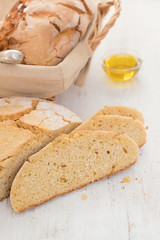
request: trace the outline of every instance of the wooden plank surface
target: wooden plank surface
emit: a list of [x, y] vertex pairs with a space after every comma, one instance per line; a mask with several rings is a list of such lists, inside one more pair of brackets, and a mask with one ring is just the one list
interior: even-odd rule
[[[159, 28], [160, 16], [159, 12], [160, 6], [160, 1], [156, 0], [152, 1], [148, 0], [122, 0], [122, 13], [116, 25], [102, 43], [95, 53], [93, 59], [90, 71], [85, 85], [82, 89], [73, 85], [69, 90], [57, 97], [57, 102], [68, 107], [78, 114], [85, 120], [100, 108], [106, 105], [120, 104], [135, 107], [144, 113], [145, 121], [145, 125], [148, 126], [147, 135], [147, 143], [140, 151], [139, 161], [131, 168], [112, 177], [90, 185], [87, 187], [51, 201], [39, 207], [30, 210], [21, 214], [17, 214], [12, 210], [9, 199], [0, 203], [0, 239], [7, 240], [50, 240], [54, 239], [59, 240], [120, 240], [160, 240], [160, 149], [159, 145], [160, 127], [160, 33]], [[110, 81], [103, 71], [101, 65], [101, 60], [108, 51], [122, 48], [130, 50], [134, 49], [140, 53], [144, 61], [142, 69], [132, 81], [124, 83], [117, 83]], [[133, 180], [129, 183], [120, 183], [127, 175]], [[82, 193], [88, 196], [87, 200], [82, 200]]]

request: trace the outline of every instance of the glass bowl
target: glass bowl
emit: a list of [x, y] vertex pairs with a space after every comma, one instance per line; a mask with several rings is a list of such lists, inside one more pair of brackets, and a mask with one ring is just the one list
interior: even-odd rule
[[102, 66], [104, 70], [112, 80], [119, 81], [127, 81], [133, 78], [134, 75], [138, 72], [142, 65], [142, 60], [137, 54], [129, 52], [123, 51], [119, 51], [121, 52], [115, 52], [109, 55], [109, 53], [102, 61]]

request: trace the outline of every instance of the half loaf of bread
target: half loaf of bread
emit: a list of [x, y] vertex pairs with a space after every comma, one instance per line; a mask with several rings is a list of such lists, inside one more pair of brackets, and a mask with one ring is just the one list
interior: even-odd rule
[[[61, 133], [69, 133], [75, 128], [82, 122], [80, 118], [75, 114], [68, 109], [60, 105], [51, 102], [38, 99], [34, 99], [20, 97], [10, 98], [0, 99], [0, 122], [1, 120], [0, 127], [0, 150], [1, 154], [0, 163], [0, 201], [9, 196], [9, 194], [12, 182], [18, 171], [25, 161], [31, 155], [35, 153], [45, 146], [54, 139]], [[7, 119], [13, 119], [17, 121], [2, 121]]]
[[40, 151], [31, 157], [25, 163], [18, 173], [13, 183], [11, 190], [11, 203], [15, 211], [20, 212], [27, 210], [27, 209], [41, 204], [59, 195], [62, 195], [83, 187], [88, 184], [94, 182], [118, 172], [123, 170], [129, 167], [137, 161], [138, 157], [138, 146], [132, 139], [125, 135], [117, 135], [113, 132], [99, 131], [86, 131], [80, 130], [68, 135], [63, 134], [57, 138]]

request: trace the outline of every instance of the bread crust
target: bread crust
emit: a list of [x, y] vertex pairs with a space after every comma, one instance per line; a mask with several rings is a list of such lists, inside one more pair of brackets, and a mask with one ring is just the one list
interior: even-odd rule
[[24, 0], [22, 1], [17, 1], [16, 3], [4, 20], [0, 29], [0, 50], [13, 49], [22, 51], [24, 55], [23, 63], [30, 65], [39, 65], [54, 66], [60, 63], [85, 35], [90, 24], [93, 18], [92, 0], [41, 0], [43, 1], [35, 0]]
[[35, 109], [37, 105], [40, 100], [40, 99], [35, 98], [17, 97], [10, 97], [8, 98], [1, 98], [0, 101], [0, 123], [1, 121], [10, 120], [17, 120], [23, 115], [28, 113]]

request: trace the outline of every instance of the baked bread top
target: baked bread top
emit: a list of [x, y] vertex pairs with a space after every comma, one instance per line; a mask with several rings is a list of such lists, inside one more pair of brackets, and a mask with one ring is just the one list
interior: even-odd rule
[[48, 130], [55, 130], [75, 122], [76, 125], [77, 123], [77, 127], [82, 122], [80, 118], [75, 114], [68, 109], [60, 105], [49, 102], [41, 101], [43, 102], [39, 102], [36, 108], [37, 109], [32, 111], [28, 114], [26, 114], [20, 118], [18, 124], [21, 126], [29, 126], [35, 129], [35, 127], [39, 129]]
[[29, 112], [34, 109], [40, 100], [41, 99], [22, 97], [12, 97], [8, 98], [1, 98], [0, 101], [0, 121], [9, 120], [16, 120], [21, 116]]
[[24, 55], [24, 61], [23, 63], [31, 65], [46, 65], [51, 66], [56, 65], [62, 61], [66, 56], [84, 36], [90, 23], [91, 23], [93, 16], [93, 4], [92, 0], [26, 0], [18, 1], [6, 17], [0, 29], [0, 50], [9, 49], [14, 49], [22, 51]]

